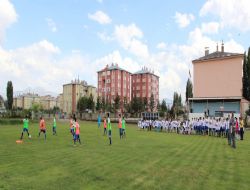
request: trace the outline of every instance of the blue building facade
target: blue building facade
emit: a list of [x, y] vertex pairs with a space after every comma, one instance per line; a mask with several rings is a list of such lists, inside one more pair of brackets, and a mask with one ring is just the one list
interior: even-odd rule
[[204, 113], [204, 116], [215, 117], [222, 117], [223, 115], [224, 114], [229, 113], [233, 113], [231, 112], [238, 114], [240, 113], [241, 100], [239, 99], [192, 99], [192, 97], [189, 101], [190, 114], [191, 113]]

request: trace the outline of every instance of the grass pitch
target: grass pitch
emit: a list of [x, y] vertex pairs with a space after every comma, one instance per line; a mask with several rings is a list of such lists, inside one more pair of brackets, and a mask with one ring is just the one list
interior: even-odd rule
[[103, 128], [97, 129], [97, 123], [91, 122], [80, 122], [82, 145], [73, 146], [72, 136], [69, 132], [69, 122], [58, 122], [57, 132], [58, 136], [52, 136], [52, 123], [47, 122], [47, 139], [45, 142], [42, 134], [38, 139], [38, 124], [31, 124], [29, 128], [32, 138], [28, 139], [27, 134], [24, 135], [24, 144], [16, 144], [16, 140], [20, 138], [20, 134], [22, 130], [22, 126], [10, 125], [6, 126], [0, 125], [0, 189], [85, 189], [106, 189], [110, 190], [125, 189], [175, 189], [186, 190], [191, 189], [204, 190], [218, 189], [233, 190], [237, 189], [246, 190], [250, 189], [250, 132], [245, 133], [245, 141], [237, 141], [237, 150], [231, 149], [227, 144], [226, 139], [206, 136], [191, 136], [154, 132], [139, 131], [136, 126], [128, 125], [126, 131], [127, 135], [126, 139], [120, 140], [118, 133], [117, 124], [112, 124], [112, 135], [113, 145], [109, 146], [108, 138], [103, 135]]

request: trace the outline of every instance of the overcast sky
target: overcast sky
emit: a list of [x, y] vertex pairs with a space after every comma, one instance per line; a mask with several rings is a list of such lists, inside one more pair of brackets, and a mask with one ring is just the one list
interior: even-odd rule
[[29, 89], [40, 92], [51, 92], [55, 94], [62, 93], [62, 85], [78, 77], [82, 80], [86, 80], [89, 84], [97, 86], [97, 75], [96, 71], [102, 69], [106, 64], [117, 63], [121, 67], [131, 72], [135, 72], [145, 66], [155, 71], [160, 77], [160, 98], [166, 98], [171, 99], [174, 91], [184, 94], [189, 71], [192, 73], [192, 60], [204, 56], [204, 47], [210, 47], [210, 52], [215, 51], [217, 42], [221, 46], [221, 39], [225, 44], [225, 51], [243, 53], [250, 45], [250, 0], [229, 0], [189, 1], [177, 0], [173, 1], [167, 0], [87, 0], [62, 0], [58, 1], [44, 0], [0, 0], [0, 94], [5, 96], [7, 81], [12, 80], [15, 93]]

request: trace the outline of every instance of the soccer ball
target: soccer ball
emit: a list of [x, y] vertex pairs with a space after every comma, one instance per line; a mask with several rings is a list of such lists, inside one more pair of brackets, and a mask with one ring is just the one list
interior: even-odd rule
[[31, 138], [31, 135], [29, 135], [29, 138]]

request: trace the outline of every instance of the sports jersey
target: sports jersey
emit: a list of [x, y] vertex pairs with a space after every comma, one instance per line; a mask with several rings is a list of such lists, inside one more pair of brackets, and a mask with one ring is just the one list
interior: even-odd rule
[[125, 129], [125, 119], [123, 119], [122, 122], [122, 128]]
[[80, 134], [80, 127], [77, 121], [75, 124], [75, 134], [78, 135]]
[[23, 128], [28, 129], [29, 120], [28, 119], [24, 119], [23, 122]]
[[45, 122], [43, 118], [41, 121], [40, 119], [40, 129], [46, 129]]

